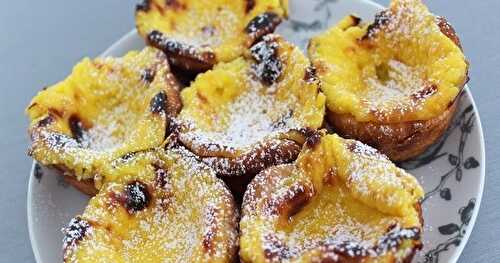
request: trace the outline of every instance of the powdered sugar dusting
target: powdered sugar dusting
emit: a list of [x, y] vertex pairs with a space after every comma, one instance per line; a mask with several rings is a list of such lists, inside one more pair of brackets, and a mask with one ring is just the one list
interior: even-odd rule
[[[379, 77], [364, 76], [363, 78], [368, 88], [366, 94], [362, 96], [364, 101], [371, 111], [375, 111], [379, 112], [385, 109], [392, 109], [400, 107], [405, 104], [407, 108], [415, 109], [421, 108], [420, 100], [426, 98], [420, 98], [417, 100], [412, 99], [412, 94], [417, 94], [420, 90], [428, 85], [427, 81], [423, 80], [424, 72], [421, 68], [409, 66], [397, 60], [389, 60], [386, 65], [380, 67], [386, 67], [387, 79], [382, 79]], [[404, 112], [404, 108], [400, 109]]]
[[[252, 240], [259, 243], [267, 259], [287, 262], [304, 260], [306, 255], [319, 255], [318, 260], [329, 258], [350, 258], [359, 260], [365, 257], [376, 257], [390, 253], [394, 256], [397, 251], [402, 259], [419, 247], [421, 226], [417, 224], [413, 227], [402, 227], [409, 219], [419, 221], [417, 215], [411, 213], [399, 215], [396, 211], [398, 207], [406, 207], [406, 202], [411, 202], [411, 206], [417, 203], [417, 199], [406, 200], [403, 194], [392, 191], [388, 198], [384, 191], [395, 188], [407, 192], [418, 190], [406, 190], [406, 187], [418, 187], [417, 182], [406, 184], [402, 182], [411, 176], [397, 169], [387, 158], [376, 150], [357, 141], [346, 140], [334, 135], [323, 135], [321, 142], [310, 151], [299, 156], [300, 165], [295, 164], [273, 167], [258, 175], [249, 186], [243, 204], [243, 217], [241, 221], [242, 242]], [[260, 260], [253, 251], [244, 250], [240, 252], [245, 260]], [[415, 242], [403, 251], [398, 250], [404, 241]], [[303, 196], [310, 195], [305, 199], [297, 199], [298, 195]], [[326, 162], [331, 158], [335, 158], [332, 163]], [[304, 204], [296, 200], [307, 200]], [[289, 209], [293, 209], [293, 213], [289, 215]], [[253, 236], [256, 231], [260, 236]]]
[[420, 1], [408, 0], [396, 0], [391, 2], [391, 5], [389, 9], [383, 11], [377, 15], [376, 27], [371, 27], [368, 33], [368, 38], [375, 38], [379, 37], [378, 32], [383, 31], [382, 37], [390, 40], [388, 43], [397, 44], [397, 42], [402, 40], [419, 41], [419, 38], [424, 38], [433, 33], [440, 32], [435, 22], [435, 16], [429, 12], [425, 6]]
[[295, 106], [293, 95], [285, 102], [276, 101], [273, 95], [269, 94], [262, 94], [261, 91], [251, 89], [240, 97], [228, 106], [227, 113], [220, 119], [220, 124], [214, 124], [218, 127], [223, 127], [223, 130], [213, 131], [203, 131], [196, 128], [196, 123], [191, 123], [193, 129], [183, 135], [201, 145], [222, 145], [231, 148], [240, 149], [262, 141], [266, 138], [273, 137], [280, 133], [286, 132], [292, 129], [301, 127], [301, 123], [291, 116], [291, 111]]
[[[131, 215], [122, 203], [124, 198], [120, 196], [127, 193], [127, 187], [121, 183], [112, 182], [105, 186], [99, 194], [90, 203], [82, 217], [95, 222], [94, 233], [81, 241], [71, 250], [73, 262], [83, 258], [90, 260], [108, 260], [122, 258], [127, 262], [139, 262], [147, 260], [176, 262], [191, 261], [198, 261], [208, 258], [216, 260], [229, 261], [234, 255], [237, 242], [236, 223], [237, 213], [231, 196], [223, 182], [216, 178], [214, 173], [187, 150], [181, 147], [168, 151], [165, 156], [162, 152], [150, 152], [142, 153], [116, 167], [111, 173], [120, 173], [130, 170], [140, 169], [140, 174], [130, 176], [135, 181], [147, 185], [142, 189], [149, 191], [151, 203], [142, 209], [136, 209]], [[165, 177], [163, 186], [155, 184], [156, 169], [162, 169]], [[102, 255], [102, 251], [113, 244], [114, 250]], [[126, 182], [131, 179], [120, 178], [117, 180]], [[149, 161], [155, 165], [149, 166]]]

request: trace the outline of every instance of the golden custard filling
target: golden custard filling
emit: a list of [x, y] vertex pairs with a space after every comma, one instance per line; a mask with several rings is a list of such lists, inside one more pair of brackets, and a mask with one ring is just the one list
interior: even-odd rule
[[181, 94], [183, 109], [177, 119], [186, 126], [180, 130], [180, 138], [190, 149], [203, 156], [221, 156], [232, 157], [247, 151], [257, 144], [270, 139], [288, 138], [287, 132], [304, 128], [315, 129], [321, 127], [323, 120], [325, 99], [319, 90], [319, 82], [313, 78], [308, 59], [296, 48], [279, 37], [274, 35], [268, 35], [260, 42], [253, 46], [246, 58], [241, 57], [231, 62], [218, 64], [214, 69], [199, 75], [189, 88], [184, 89]]
[[33, 99], [26, 111], [31, 120], [30, 131], [32, 142], [30, 153], [35, 159], [44, 165], [55, 166], [72, 173], [80, 179], [92, 177], [99, 167], [112, 160], [130, 152], [147, 149], [158, 146], [165, 140], [168, 118], [173, 116], [179, 105], [174, 103], [167, 107], [168, 101], [178, 97], [178, 89], [176, 81], [170, 72], [166, 56], [160, 51], [151, 48], [147, 48], [142, 51], [132, 51], [121, 58], [98, 58], [93, 60], [86, 58], [75, 66], [71, 75], [63, 81], [40, 92]]
[[439, 18], [433, 15], [420, 0], [393, 0], [389, 8], [377, 14], [372, 24], [363, 23], [360, 19], [352, 15], [345, 18], [335, 26], [324, 33], [311, 39], [309, 47], [309, 56], [318, 70], [318, 74], [323, 84], [322, 89], [326, 96], [328, 109], [338, 114], [352, 114], [358, 121], [388, 123], [406, 121], [427, 120], [438, 116], [443, 113], [456, 98], [467, 79], [468, 65], [459, 45], [442, 30], [449, 30], [441, 28]]
[[139, 153], [128, 159], [115, 160], [104, 173], [105, 183], [99, 194], [91, 199], [83, 214], [74, 218], [64, 230], [64, 262], [163, 262], [167, 260], [173, 262], [229, 262], [236, 257], [237, 230], [237, 212], [232, 197], [222, 181], [216, 177], [212, 170], [198, 162], [190, 153], [182, 149], [175, 149], [165, 153], [161, 151]]
[[[219, 62], [228, 62], [242, 55], [245, 50], [258, 38], [257, 31], [265, 29], [260, 27], [272, 26], [274, 28], [281, 19], [286, 16], [288, 5], [288, 0], [254, 0], [250, 1], [234, 0], [212, 0], [208, 1], [176, 0], [171, 1], [159, 0], [147, 0], [137, 6], [136, 19], [137, 27], [140, 34], [145, 37], [153, 31], [159, 31], [167, 38], [176, 42], [199, 49], [195, 52], [209, 52], [215, 54], [215, 60]], [[266, 13], [270, 16], [261, 16]]]
[[241, 222], [240, 255], [245, 262], [273, 262], [278, 259], [284, 262], [309, 262], [313, 260], [356, 260], [366, 262], [392, 262], [396, 260], [411, 259], [413, 253], [421, 247], [420, 235], [422, 230], [420, 200], [423, 196], [423, 190], [415, 178], [398, 168], [376, 150], [357, 141], [343, 139], [335, 135], [318, 134], [308, 140], [303, 150], [294, 164], [272, 167], [258, 175], [249, 186], [243, 202], [243, 216]]

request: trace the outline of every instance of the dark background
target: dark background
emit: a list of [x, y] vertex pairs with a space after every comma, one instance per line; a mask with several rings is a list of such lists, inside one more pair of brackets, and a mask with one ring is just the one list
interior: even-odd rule
[[[0, 101], [0, 194], [0, 262], [34, 262], [27, 229], [26, 208], [27, 184], [32, 161], [26, 156], [28, 141], [26, 130], [28, 122], [23, 110], [33, 95], [44, 86], [52, 84], [64, 78], [70, 73], [73, 65], [85, 56], [95, 57], [134, 27], [133, 9], [136, 2], [132, 0], [70, 1], [65, 0], [36, 1], [21, 0], [4, 2], [0, 8], [0, 79], [2, 83]], [[459, 33], [466, 53], [471, 63], [471, 82], [469, 83], [480, 113], [486, 138], [487, 174], [485, 191], [478, 218], [470, 239], [459, 262], [496, 262], [500, 257], [500, 179], [495, 171], [500, 170], [500, 92], [496, 78], [500, 73], [500, 17], [497, 13], [500, 9], [500, 1], [496, 0], [473, 1], [469, 0], [426, 1], [433, 12], [447, 17]], [[387, 4], [389, 0], [379, 0], [378, 3]]]

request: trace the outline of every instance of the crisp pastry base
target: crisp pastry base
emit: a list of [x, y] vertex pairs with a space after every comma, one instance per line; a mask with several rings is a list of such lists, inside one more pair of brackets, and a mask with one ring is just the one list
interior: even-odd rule
[[62, 174], [63, 178], [65, 182], [69, 184], [81, 192], [89, 196], [95, 196], [98, 192], [98, 191], [95, 186], [94, 181], [93, 179], [89, 179], [79, 180], [74, 177], [74, 176]]
[[343, 137], [353, 139], [359, 140], [377, 149], [388, 156], [393, 161], [402, 161], [411, 159], [423, 153], [429, 147], [435, 143], [446, 131], [450, 124], [457, 109], [458, 99], [442, 114], [429, 120], [423, 121], [415, 121], [389, 124], [357, 121], [353, 116], [344, 114], [337, 114], [331, 111], [327, 111], [327, 118], [334, 131]]

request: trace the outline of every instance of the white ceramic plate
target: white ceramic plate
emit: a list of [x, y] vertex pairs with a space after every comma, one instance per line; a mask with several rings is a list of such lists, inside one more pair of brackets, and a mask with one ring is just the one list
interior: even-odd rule
[[[423, 211], [425, 223], [424, 240], [424, 249], [415, 257], [415, 262], [455, 262], [464, 248], [477, 216], [485, 179], [485, 163], [484, 142], [480, 119], [468, 87], [460, 100], [460, 106], [454, 122], [445, 136], [443, 140], [415, 161], [399, 164], [417, 177], [426, 191], [426, 198], [423, 204]], [[60, 230], [74, 216], [82, 212], [89, 198], [65, 184], [57, 173], [34, 164], [29, 183], [28, 198], [28, 221], [30, 237], [36, 261], [45, 263], [60, 262], [62, 257], [62, 234]], [[354, 13], [369, 21], [373, 20], [373, 15], [381, 7], [372, 2], [361, 0], [291, 0], [291, 19], [281, 25], [278, 32], [304, 49], [309, 38], [331, 26], [347, 14]], [[123, 37], [102, 54], [105, 56], [120, 56], [130, 50], [143, 48], [144, 42], [134, 30]]]

